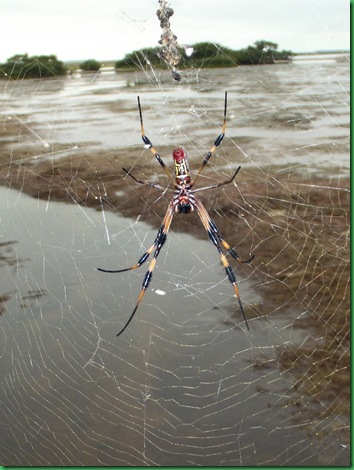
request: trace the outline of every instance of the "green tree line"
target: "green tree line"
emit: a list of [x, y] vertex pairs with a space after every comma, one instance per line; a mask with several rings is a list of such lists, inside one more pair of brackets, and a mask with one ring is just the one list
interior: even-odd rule
[[[67, 66], [54, 55], [44, 55], [28, 56], [28, 54], [18, 54], [11, 57], [4, 63], [0, 64], [0, 78], [22, 79], [25, 78], [38, 78], [62, 76], [68, 72]], [[89, 59], [78, 65], [84, 71], [99, 71], [101, 64], [93, 59]]]
[[0, 64], [0, 78], [10, 78], [14, 79], [31, 78], [51, 77], [56, 76], [63, 75], [66, 73], [67, 69], [65, 65], [62, 61], [59, 61], [55, 55], [28, 56], [28, 54], [17, 54], [8, 59], [6, 63]]
[[[278, 51], [276, 42], [260, 40], [244, 49], [234, 50], [218, 44], [209, 42], [199, 42], [190, 47], [194, 50], [190, 58], [187, 55], [184, 48], [180, 49], [182, 59], [180, 67], [228, 67], [240, 65], [261, 64], [272, 64], [278, 61], [285, 61], [290, 60], [293, 53], [287, 50]], [[28, 54], [18, 54], [11, 57], [4, 63], [0, 64], [0, 78], [8, 78], [15, 79], [53, 77], [64, 75], [68, 72], [67, 66], [54, 55], [44, 55], [28, 56]], [[135, 68], [141, 64], [149, 62], [155, 67], [162, 67], [159, 55], [160, 47], [142, 49], [130, 53], [115, 63], [115, 68]], [[80, 63], [80, 68], [85, 71], [98, 71], [102, 64], [92, 59]]]
[[[234, 50], [218, 44], [209, 42], [203, 42], [197, 43], [192, 46], [193, 50], [191, 57], [188, 57], [184, 48], [180, 48], [182, 59], [182, 63], [181, 67], [199, 66], [208, 67], [230, 67], [240, 65], [273, 64], [279, 61], [290, 61], [293, 54], [292, 51], [287, 50], [277, 51], [278, 45], [270, 41], [259, 40], [252, 45], [240, 50]], [[128, 54], [121, 60], [117, 61], [115, 65], [116, 69], [127, 67], [135, 67], [141, 63], [145, 64], [148, 62], [157, 67], [162, 65], [159, 56], [159, 47], [141, 49]]]

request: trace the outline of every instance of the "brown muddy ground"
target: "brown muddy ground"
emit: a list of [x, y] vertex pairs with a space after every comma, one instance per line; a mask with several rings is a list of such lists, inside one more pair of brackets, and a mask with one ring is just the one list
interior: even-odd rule
[[[247, 257], [250, 251], [255, 254], [252, 277], [256, 278], [264, 302], [260, 305], [249, 306], [255, 316], [271, 315], [275, 323], [277, 313], [292, 308], [299, 312], [298, 325], [309, 330], [308, 340], [299, 346], [278, 348], [279, 364], [297, 378], [298, 402], [292, 404], [302, 408], [304, 395], [315, 403], [327, 403], [327, 413], [341, 416], [349, 414], [349, 178], [332, 181], [330, 177], [307, 177], [282, 168], [282, 172], [273, 167], [272, 171], [259, 169], [242, 169], [237, 178], [237, 184], [199, 194], [227, 241], [239, 240], [235, 247], [240, 255]], [[122, 167], [130, 168], [133, 161], [142, 155], [142, 146], [120, 150], [118, 159], [117, 152], [107, 151], [92, 153], [79, 149], [73, 158], [51, 160], [35, 159], [39, 149], [23, 147], [9, 155], [6, 142], [9, 132], [2, 129], [0, 153], [0, 184], [11, 187], [37, 198], [80, 204], [101, 209], [103, 203], [106, 210], [112, 210], [126, 217], [140, 217], [157, 229], [166, 209], [170, 193], [137, 184], [122, 171]], [[153, 158], [148, 166], [134, 166], [134, 175], [147, 180], [159, 181], [164, 187], [166, 180]], [[175, 217], [172, 230], [192, 232], [196, 237], [205, 238], [205, 234], [192, 217]], [[14, 126], [11, 131], [13, 138], [19, 130]], [[312, 415], [314, 407], [302, 411]], [[167, 153], [171, 150], [160, 148], [161, 152]], [[61, 149], [55, 147], [53, 154]]]

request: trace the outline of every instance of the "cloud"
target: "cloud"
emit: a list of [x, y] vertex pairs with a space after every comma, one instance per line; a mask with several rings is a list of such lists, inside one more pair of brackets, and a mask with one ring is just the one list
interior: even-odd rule
[[[156, 45], [161, 33], [156, 15], [159, 2], [150, 0], [130, 0], [126, 2], [114, 0], [20, 0], [0, 0], [0, 6], [2, 13], [2, 27], [0, 31], [1, 51], [0, 61], [3, 61], [16, 53], [28, 52], [30, 55], [55, 53], [61, 60], [85, 59], [90, 57], [100, 60], [121, 58], [127, 53], [143, 47], [151, 47]], [[236, 49], [245, 47], [257, 40], [262, 39], [270, 40], [279, 44], [279, 48], [297, 51], [349, 48], [349, 2], [344, 0], [224, 0], [218, 3], [214, 0], [170, 0], [170, 4], [176, 12], [171, 19], [172, 29], [181, 43], [191, 43], [208, 40]]]

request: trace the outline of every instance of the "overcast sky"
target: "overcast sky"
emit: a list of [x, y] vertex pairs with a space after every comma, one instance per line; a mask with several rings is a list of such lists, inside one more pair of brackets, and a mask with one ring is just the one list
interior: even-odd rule
[[[61, 61], [93, 58], [98, 60], [123, 58], [126, 53], [145, 47], [152, 47], [157, 45], [161, 32], [156, 13], [158, 6], [158, 0], [0, 0], [1, 27], [0, 32], [0, 61], [3, 62], [14, 54], [26, 52], [30, 55], [55, 54]], [[170, 0], [169, 3], [175, 12], [171, 19], [171, 29], [176, 34], [181, 45], [187, 45], [202, 41], [211, 41], [235, 49], [246, 47], [258, 40], [263, 39], [278, 43], [279, 49], [289, 49], [295, 52], [342, 49], [348, 50], [350, 46], [349, 38], [350, 0]]]

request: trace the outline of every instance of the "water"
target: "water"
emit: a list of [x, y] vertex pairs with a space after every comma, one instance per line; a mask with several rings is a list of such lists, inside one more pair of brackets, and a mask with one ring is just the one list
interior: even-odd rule
[[[238, 311], [236, 319], [228, 318], [230, 285], [221, 286], [217, 275], [208, 267], [217, 268], [211, 243], [198, 241], [187, 235], [171, 235], [165, 258], [159, 265], [151, 292], [147, 294], [135, 320], [119, 339], [114, 336], [129, 316], [140, 285], [137, 275], [105, 275], [94, 270], [101, 263], [119, 266], [132, 260], [139, 251], [129, 240], [119, 241], [134, 234], [135, 239], [153, 238], [154, 234], [145, 224], [135, 225], [111, 213], [105, 216], [113, 241], [108, 247], [105, 237], [105, 224], [99, 212], [73, 205], [34, 200], [15, 191], [1, 188], [1, 240], [16, 240], [9, 253], [10, 258], [19, 264], [8, 263], [2, 266], [2, 287], [9, 295], [2, 323], [2, 435], [3, 461], [16, 464], [20, 462], [61, 464], [89, 462], [110, 464], [156, 462], [166, 465], [173, 464], [233, 462], [246, 464], [254, 462], [253, 451], [258, 460], [294, 464], [298, 458], [280, 455], [291, 439], [306, 463], [318, 462], [312, 448], [302, 450], [305, 437], [300, 428], [285, 430], [286, 414], [275, 416], [273, 407], [289, 386], [288, 381], [276, 367], [252, 368], [249, 360], [275, 362], [274, 345], [296, 339], [294, 330], [281, 328], [289, 322], [278, 317], [276, 325], [269, 325], [264, 320], [250, 321], [251, 333], [246, 333]], [[246, 282], [241, 282], [245, 303], [253, 296]], [[106, 453], [94, 444], [99, 441], [106, 446], [120, 442]], [[17, 443], [8, 432], [9, 427], [24, 439]], [[133, 440], [137, 455], [125, 456]], [[181, 244], [188, 247], [188, 257], [181, 255]], [[89, 458], [75, 449], [85, 447]], [[258, 391], [266, 384], [267, 396]], [[21, 457], [15, 457], [15, 449], [21, 450]], [[146, 455], [137, 457], [144, 447]]]
[[245, 165], [253, 166], [282, 165], [304, 165], [322, 168], [331, 165], [349, 167], [349, 62], [344, 61], [321, 63], [315, 61], [310, 64], [298, 62], [274, 66], [260, 66], [186, 72], [183, 81], [179, 84], [172, 82], [168, 71], [131, 72], [105, 73], [44, 81], [7, 82], [2, 84], [1, 109], [8, 119], [19, 119], [35, 133], [32, 145], [37, 143], [41, 153], [45, 143], [67, 149], [70, 156], [77, 152], [77, 145], [100, 150], [141, 145], [140, 129], [137, 108], [137, 94], [141, 95], [146, 131], [156, 146], [188, 145], [193, 156], [200, 158], [198, 154], [215, 139], [222, 120], [224, 93], [226, 89], [229, 94], [227, 137], [224, 144], [240, 146], [241, 151], [237, 158]]
[[[291, 327], [298, 312], [288, 310], [274, 318], [249, 318], [251, 332], [246, 332], [232, 289], [222, 272], [217, 252], [209, 240], [197, 240], [191, 234], [170, 232], [150, 286], [133, 321], [121, 337], [115, 337], [133, 310], [146, 269], [113, 275], [97, 272], [96, 267], [112, 269], [133, 265], [154, 239], [157, 231], [145, 223], [119, 216], [118, 212], [100, 211], [76, 205], [32, 198], [4, 186], [0, 191], [1, 294], [6, 294], [6, 308], [1, 318], [1, 461], [8, 465], [342, 465], [348, 461], [348, 449], [340, 446], [332, 431], [317, 438], [297, 403], [293, 377], [278, 367], [277, 346], [305, 341], [310, 332]], [[141, 95], [147, 134], [164, 147], [187, 141], [198, 159], [199, 143], [207, 147], [218, 134], [222, 118], [224, 90], [229, 92], [228, 125], [226, 147], [240, 140], [244, 166], [298, 165], [326, 168], [332, 165], [348, 168], [347, 138], [349, 129], [348, 97], [349, 77], [347, 63], [311, 65], [300, 64], [203, 71], [178, 86], [162, 74], [159, 85], [142, 73], [105, 74], [67, 79], [2, 84], [1, 106], [8, 122], [18, 120], [32, 130], [22, 135], [22, 145], [35, 144], [40, 155], [45, 143], [62, 145], [69, 156], [77, 153], [82, 145], [93, 151], [141, 144], [135, 95]], [[256, 273], [246, 267], [235, 267], [245, 308], [263, 301], [256, 287]], [[324, 417], [323, 428], [330, 427]]]

